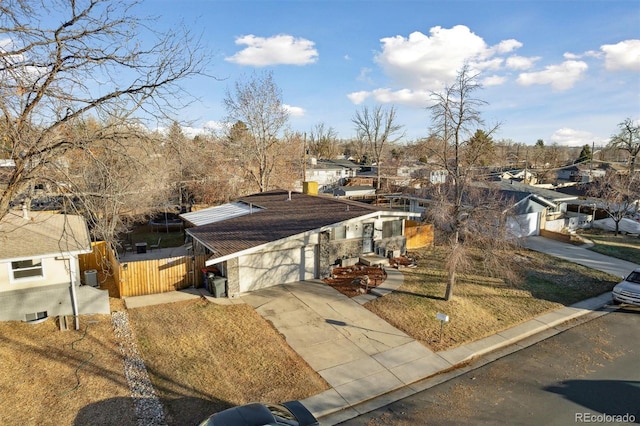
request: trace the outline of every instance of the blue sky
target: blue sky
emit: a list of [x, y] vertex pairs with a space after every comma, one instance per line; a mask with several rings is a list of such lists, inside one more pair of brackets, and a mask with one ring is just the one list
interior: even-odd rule
[[181, 21], [201, 38], [213, 58], [209, 71], [223, 81], [203, 78], [192, 79], [184, 85], [188, 91], [200, 97], [200, 101], [183, 110], [180, 119], [192, 121], [195, 128], [214, 126], [223, 120], [225, 113], [222, 102], [226, 92], [240, 76], [250, 76], [253, 72], [271, 71], [291, 112], [290, 126], [293, 131], [307, 132], [320, 122], [335, 129], [341, 139], [355, 136], [351, 118], [362, 105], [395, 105], [398, 110], [398, 122], [404, 125], [407, 141], [427, 136], [430, 123], [429, 94], [450, 82], [465, 61], [478, 71], [484, 87], [477, 95], [489, 103], [482, 111], [487, 125], [502, 123], [496, 138], [531, 144], [542, 138], [546, 143], [576, 146], [605, 143], [626, 117], [640, 120], [640, 1], [369, 1], [361, 0], [287, 1], [145, 0], [137, 10], [144, 15], [159, 15], [158, 28], [167, 28]]

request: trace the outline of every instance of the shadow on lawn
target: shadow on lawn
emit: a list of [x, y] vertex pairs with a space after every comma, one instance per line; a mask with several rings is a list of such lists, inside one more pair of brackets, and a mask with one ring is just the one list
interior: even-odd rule
[[[105, 400], [87, 405], [80, 410], [74, 421], [74, 425], [78, 426], [91, 425], [139, 425], [135, 411], [132, 398], [120, 397]], [[165, 420], [164, 424], [169, 426], [176, 425], [197, 425], [214, 413], [232, 407], [229, 403], [217, 400], [208, 400], [192, 397], [183, 397], [174, 399], [159, 399], [164, 409]]]

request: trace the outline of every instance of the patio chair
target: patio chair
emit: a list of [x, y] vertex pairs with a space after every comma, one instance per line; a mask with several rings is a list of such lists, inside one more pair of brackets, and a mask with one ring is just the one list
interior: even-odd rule
[[133, 250], [133, 248], [131, 244], [126, 244], [125, 243], [124, 248], [125, 253], [130, 252], [134, 251]]
[[157, 243], [156, 244], [152, 244], [149, 246], [150, 250], [157, 249], [159, 249], [161, 241], [161, 238], [159, 238]]

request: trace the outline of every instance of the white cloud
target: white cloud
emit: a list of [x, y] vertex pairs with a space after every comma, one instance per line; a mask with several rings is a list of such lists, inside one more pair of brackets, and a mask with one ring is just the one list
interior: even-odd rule
[[598, 144], [606, 143], [607, 139], [602, 137], [599, 137], [587, 131], [582, 131], [569, 128], [560, 128], [553, 133], [551, 137], [552, 142], [562, 146], [577, 147], [586, 145], [590, 145], [594, 142]]
[[[454, 80], [459, 70], [467, 63], [474, 73], [486, 70], [497, 71], [504, 68], [505, 57], [501, 56], [521, 47], [522, 43], [513, 39], [504, 40], [493, 46], [488, 46], [482, 38], [471, 31], [467, 26], [458, 25], [448, 29], [437, 26], [431, 28], [428, 35], [415, 31], [407, 37], [400, 35], [380, 39], [381, 51], [376, 54], [375, 60], [390, 79], [389, 87], [368, 91], [355, 92], [348, 95], [349, 99], [356, 104], [362, 103], [369, 97], [373, 97], [379, 102], [390, 102], [423, 106], [430, 102], [429, 92], [437, 91]], [[502, 84], [505, 80], [494, 76], [487, 80], [490, 84]]]
[[519, 70], [526, 70], [531, 68], [541, 57], [526, 57], [514, 55], [507, 58], [506, 63], [506, 67], [510, 69]]
[[358, 105], [365, 101], [371, 94], [370, 92], [366, 91], [360, 91], [356, 92], [352, 92], [346, 96], [351, 100], [352, 103]]
[[247, 47], [230, 57], [225, 58], [225, 60], [242, 65], [263, 66], [283, 64], [296, 65], [304, 65], [316, 62], [318, 57], [318, 52], [314, 47], [315, 43], [309, 40], [302, 38], [296, 38], [290, 35], [284, 34], [278, 35], [266, 38], [253, 35], [248, 35], [237, 38], [235, 42], [238, 45], [246, 45]]
[[502, 53], [500, 54], [508, 53], [519, 48], [523, 46], [524, 45], [520, 42], [514, 39], [508, 39], [510, 40], [505, 40], [500, 42], [495, 48], [496, 53]]
[[619, 43], [611, 45], [603, 45], [601, 48], [605, 55], [605, 69], [614, 71], [619, 70], [623, 70], [640, 71], [640, 39], [632, 39], [619, 42]]
[[392, 79], [399, 85], [410, 89], [429, 90], [435, 90], [453, 79], [460, 68], [467, 62], [472, 60], [480, 64], [487, 55], [488, 47], [482, 38], [471, 32], [469, 28], [461, 25], [448, 29], [437, 26], [430, 29], [430, 35], [426, 35], [420, 32], [412, 32], [408, 38], [401, 36], [389, 37], [381, 39], [382, 51], [376, 56], [375, 60]]
[[371, 84], [373, 83], [372, 79], [368, 75], [373, 71], [369, 68], [365, 67], [361, 69], [359, 74], [356, 78], [357, 81], [365, 82]]
[[480, 83], [484, 86], [495, 86], [503, 84], [506, 80], [506, 77], [496, 75], [492, 75], [485, 78]]
[[387, 88], [381, 88], [374, 90], [371, 94], [378, 103], [386, 103], [410, 105], [420, 107], [424, 107], [431, 103], [431, 96], [429, 91], [419, 90], [414, 91], [409, 89], [392, 90]]
[[528, 86], [538, 84], [542, 85], [547, 84], [551, 85], [554, 90], [567, 90], [574, 86], [575, 83], [581, 79], [588, 68], [586, 62], [569, 60], [557, 65], [552, 65], [548, 66], [542, 71], [526, 73], [520, 74], [516, 82], [524, 86]]
[[228, 127], [226, 123], [218, 121], [212, 120], [211, 120], [204, 123], [203, 128], [207, 130], [212, 130], [216, 131], [217, 130], [221, 130], [227, 127]]
[[285, 104], [283, 104], [283, 108], [288, 111], [289, 115], [293, 117], [301, 117], [305, 115], [305, 111], [303, 108], [299, 107], [292, 106]]

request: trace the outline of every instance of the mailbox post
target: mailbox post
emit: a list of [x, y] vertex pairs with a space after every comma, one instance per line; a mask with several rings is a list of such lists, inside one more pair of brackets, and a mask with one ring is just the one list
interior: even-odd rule
[[440, 343], [442, 339], [442, 337], [443, 327], [445, 322], [449, 322], [449, 318], [448, 315], [441, 313], [438, 312], [436, 315], [436, 319], [440, 321], [441, 322], [440, 335]]

